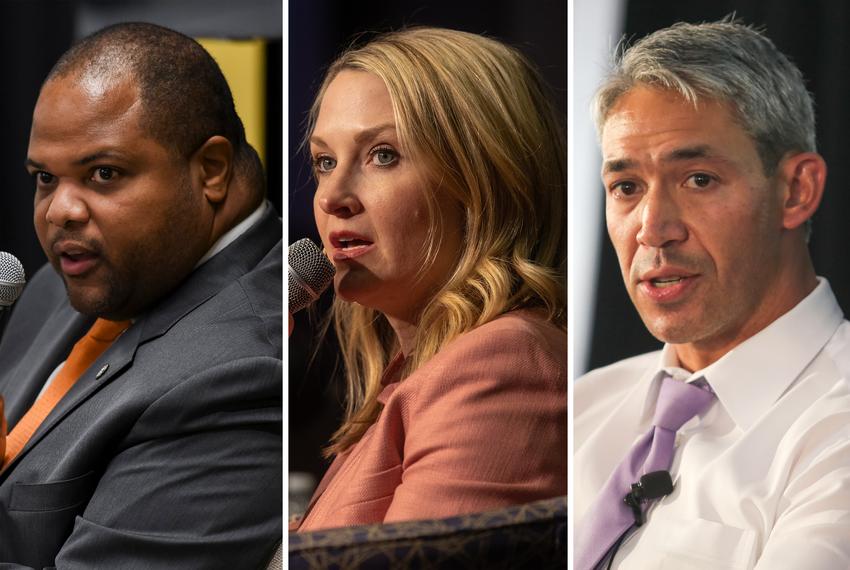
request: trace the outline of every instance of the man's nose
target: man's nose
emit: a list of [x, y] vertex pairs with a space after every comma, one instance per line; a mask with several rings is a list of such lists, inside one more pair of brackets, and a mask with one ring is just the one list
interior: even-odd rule
[[90, 219], [90, 212], [81, 190], [72, 183], [60, 181], [49, 197], [50, 203], [45, 214], [47, 222], [55, 226], [64, 228], [74, 224], [85, 224]]
[[648, 247], [663, 247], [675, 242], [684, 241], [687, 237], [687, 229], [682, 217], [681, 208], [672, 195], [662, 188], [651, 188], [647, 193], [641, 205], [641, 227], [636, 237], [639, 244]]

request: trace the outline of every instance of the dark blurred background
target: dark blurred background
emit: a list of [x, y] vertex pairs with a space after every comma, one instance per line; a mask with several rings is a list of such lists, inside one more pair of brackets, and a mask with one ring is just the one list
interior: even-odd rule
[[[847, 32], [850, 15], [850, 5], [843, 2], [792, 0], [697, 0], [686, 2], [667, 0], [627, 0], [623, 10], [625, 35], [633, 41], [653, 31], [680, 21], [694, 22], [714, 21], [734, 12], [740, 21], [763, 28], [766, 34], [801, 70], [814, 97], [817, 120], [817, 138], [819, 151], [825, 158], [829, 169], [824, 199], [815, 217], [810, 247], [818, 274], [827, 277], [844, 311], [850, 307], [850, 264], [840, 251], [850, 240], [850, 225], [846, 219], [850, 210], [850, 193], [845, 191], [850, 181], [850, 147], [847, 143], [845, 125], [850, 124], [850, 81], [846, 78], [850, 65], [850, 37]], [[659, 348], [661, 344], [647, 332], [626, 294], [613, 249], [606, 234], [603, 221], [599, 229], [601, 244], [592, 337], [588, 370], [637, 354]], [[578, 201], [582, 192], [603, 192], [597, 176], [597, 187], [591, 188], [571, 189]], [[581, 45], [576, 45], [576, 59], [584, 57]], [[604, 221], [604, 209], [600, 207], [597, 216]]]
[[265, 157], [269, 183], [269, 197], [280, 213], [282, 198], [282, 0], [182, 0], [178, 1], [160, 0], [0, 0], [0, 20], [4, 28], [0, 38], [0, 50], [6, 54], [0, 61], [0, 76], [5, 78], [0, 84], [0, 123], [4, 128], [0, 158], [5, 176], [0, 201], [0, 250], [12, 253], [22, 261], [27, 275], [31, 275], [46, 261], [32, 227], [32, 196], [34, 184], [24, 168], [32, 114], [41, 82], [57, 59], [75, 40], [110, 24], [125, 21], [146, 21], [162, 25], [196, 38], [247, 39], [261, 38], [264, 42], [267, 75], [265, 79], [266, 102]]
[[[567, 57], [566, 2], [559, 0], [464, 2], [450, 1], [369, 3], [323, 0], [290, 0], [289, 5], [289, 224], [289, 242], [308, 236], [318, 242], [312, 211], [313, 182], [307, 152], [299, 152], [307, 113], [327, 66], [359, 34], [387, 31], [414, 25], [432, 25], [485, 34], [517, 47], [536, 64], [554, 91], [556, 103], [566, 116], [566, 61]], [[332, 335], [322, 341], [310, 367], [309, 362], [315, 351], [316, 323], [329, 305], [331, 295], [324, 295], [312, 318], [305, 312], [298, 314], [289, 349], [289, 464], [291, 472], [305, 472], [319, 478], [327, 466], [319, 454], [342, 419], [343, 381], [337, 366], [337, 348]]]

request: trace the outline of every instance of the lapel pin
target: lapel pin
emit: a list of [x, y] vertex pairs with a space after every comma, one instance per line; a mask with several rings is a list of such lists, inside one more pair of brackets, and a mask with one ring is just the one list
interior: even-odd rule
[[107, 371], [109, 367], [109, 364], [107, 363], [100, 369], [96, 375], [96, 379], [100, 379]]

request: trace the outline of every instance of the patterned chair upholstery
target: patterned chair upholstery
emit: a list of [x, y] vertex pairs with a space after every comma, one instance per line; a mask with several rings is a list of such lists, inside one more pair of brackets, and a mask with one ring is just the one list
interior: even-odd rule
[[443, 519], [349, 527], [303, 533], [289, 533], [289, 570], [326, 569], [343, 569], [362, 570], [408, 568], [460, 569], [469, 568], [506, 569], [559, 569], [567, 567], [567, 497], [561, 497], [493, 511]]
[[282, 561], [283, 559], [282, 544], [279, 544], [271, 560], [267, 566], [265, 570], [283, 570], [283, 565]]

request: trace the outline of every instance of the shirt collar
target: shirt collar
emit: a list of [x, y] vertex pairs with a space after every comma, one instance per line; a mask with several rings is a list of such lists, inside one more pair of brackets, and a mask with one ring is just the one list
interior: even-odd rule
[[844, 316], [826, 279], [818, 278], [818, 284], [814, 290], [794, 307], [758, 333], [743, 342], [706, 368], [690, 373], [681, 368], [673, 345], [666, 344], [661, 352], [655, 373], [646, 379], [645, 404], [642, 416], [644, 420], [653, 413], [661, 377], [668, 374], [679, 380], [688, 381], [705, 378], [734, 422], [743, 429], [749, 428], [776, 402], [820, 351], [841, 324]]
[[223, 250], [259, 221], [270, 205], [269, 201], [263, 201], [251, 214], [221, 236], [198, 262], [195, 266], [196, 269]]

